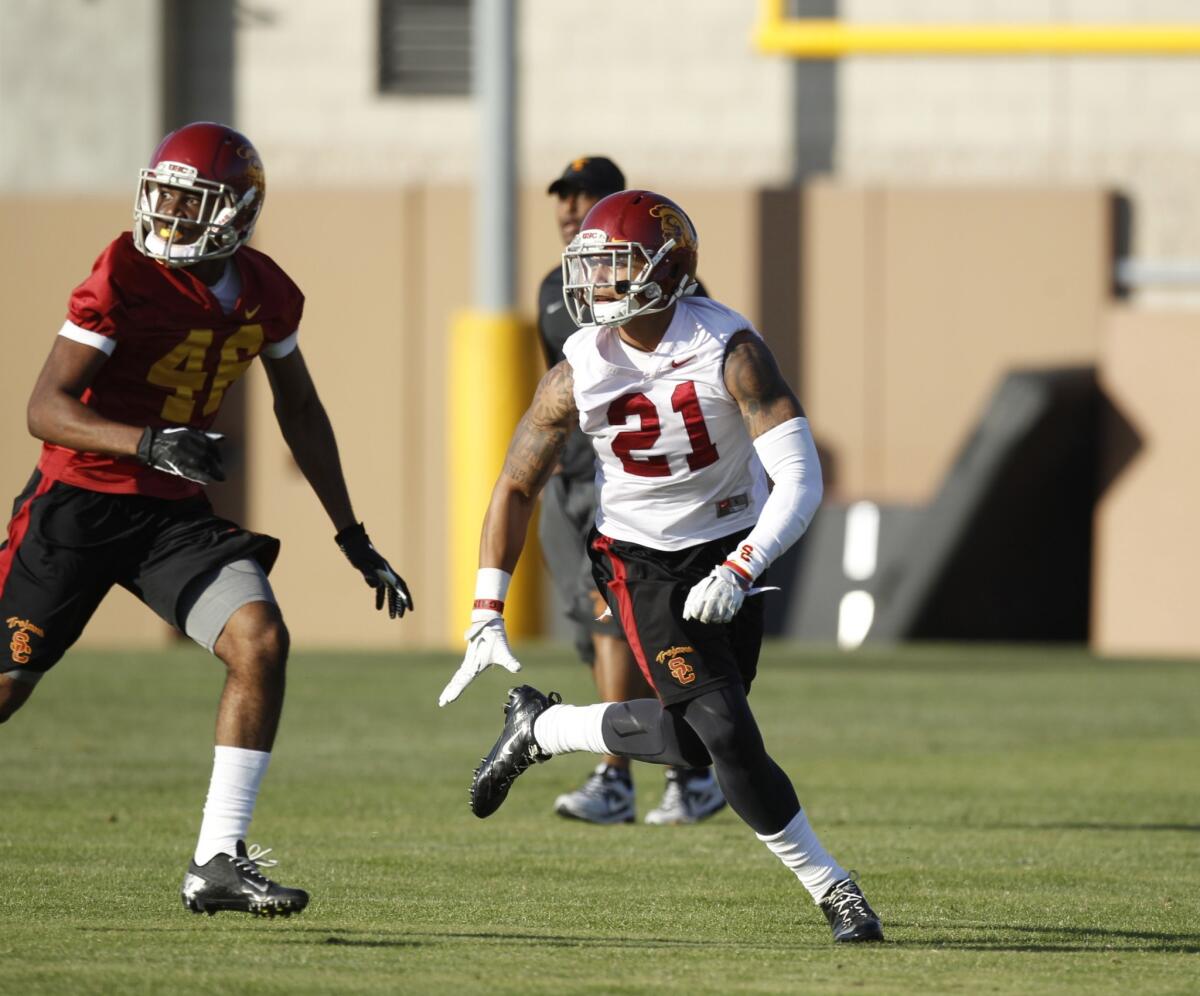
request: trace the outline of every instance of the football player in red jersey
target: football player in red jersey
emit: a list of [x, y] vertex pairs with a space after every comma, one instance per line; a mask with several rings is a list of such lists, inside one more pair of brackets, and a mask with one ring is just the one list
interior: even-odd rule
[[9, 654], [0, 655], [0, 723], [8, 720], [30, 696], [36, 684], [73, 644], [112, 585], [119, 584], [225, 664], [227, 673], [217, 715], [214, 766], [197, 845], [181, 888], [184, 906], [198, 913], [225, 909], [284, 916], [306, 907], [308, 893], [279, 885], [261, 873], [259, 851], [244, 844], [261, 780], [265, 775], [283, 703], [288, 634], [267, 577], [279, 551], [278, 539], [244, 530], [213, 513], [203, 486], [225, 478], [217, 434], [210, 431], [226, 391], [258, 356], [264, 362], [282, 435], [334, 526], [338, 545], [395, 619], [413, 606], [405, 583], [374, 548], [353, 512], [331, 426], [297, 344], [304, 295], [271, 258], [246, 246], [262, 208], [266, 187], [261, 159], [247, 137], [221, 124], [199, 121], [166, 135], [139, 176], [131, 232], [123, 232], [100, 254], [90, 275], [71, 295], [67, 315], [28, 401], [28, 427], [45, 444], [37, 468], [17, 502], [0, 555], [0, 615], [10, 634]]
[[796, 877], [825, 915], [836, 942], [882, 941], [882, 925], [851, 876], [819, 841], [787, 775], [768, 754], [747, 697], [756, 675], [764, 624], [757, 579], [805, 531], [822, 498], [821, 471], [807, 418], [760, 335], [745, 317], [716, 301], [688, 295], [696, 274], [699, 240], [691, 220], [675, 202], [648, 190], [613, 192], [591, 208], [563, 255], [564, 305], [580, 329], [563, 344], [564, 359], [545, 375], [512, 440], [483, 524], [476, 592], [464, 659], [438, 701], [451, 703], [476, 676], [491, 665], [521, 669], [508, 646], [502, 612], [511, 573], [519, 557], [537, 496], [552, 472], [572, 428], [577, 425], [591, 438], [597, 465], [598, 506], [589, 544], [593, 575], [656, 698], [575, 707], [526, 685], [510, 689], [502, 733], [473, 775], [471, 810], [484, 819], [501, 807], [514, 780], [534, 763], [575, 751], [618, 755], [665, 765], [712, 766], [729, 805]]

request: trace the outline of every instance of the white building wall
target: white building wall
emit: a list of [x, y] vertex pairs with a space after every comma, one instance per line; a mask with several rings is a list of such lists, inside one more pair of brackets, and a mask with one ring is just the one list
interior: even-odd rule
[[[518, 5], [519, 166], [527, 183], [549, 182], [569, 159], [582, 154], [607, 153], [641, 183], [671, 181], [677, 184], [733, 187], [782, 182], [790, 169], [790, 71], [786, 61], [757, 56], [750, 40], [757, 4], [722, 0], [609, 0], [602, 8], [573, 0], [521, 0]], [[243, 17], [237, 36], [237, 119], [262, 150], [273, 183], [288, 186], [390, 185], [407, 181], [466, 182], [474, 178], [477, 155], [476, 115], [467, 98], [409, 97], [377, 93], [377, 0], [257, 0], [253, 17]]]
[[557, 176], [569, 159], [582, 154], [608, 154], [618, 162], [632, 181], [642, 185], [737, 187], [781, 184], [791, 176], [792, 128], [791, 68], [786, 60], [759, 56], [750, 40], [759, 5], [753, 0], [616, 0], [593, 6], [577, 0], [523, 0], [521, 34], [524, 173], [534, 178]]
[[286, 187], [328, 187], [387, 186], [434, 180], [457, 182], [472, 177], [476, 137], [473, 111], [468, 98], [397, 97], [378, 93], [377, 0], [261, 0], [254, 4], [255, 17], [240, 20], [235, 45], [237, 72], [234, 89], [237, 122], [262, 152], [271, 184]]
[[[1200, 57], [851, 58], [839, 67], [837, 173], [849, 181], [889, 183], [1109, 183], [1128, 192], [1135, 203], [1135, 251], [1144, 258], [1200, 258], [1200, 101]], [[755, 53], [750, 38], [759, 7], [753, 0], [610, 0], [601, 8], [576, 0], [519, 0], [519, 164], [524, 183], [541, 185], [577, 154], [609, 153], [639, 185], [734, 188], [784, 183], [791, 174], [793, 100], [791, 60]], [[236, 123], [261, 146], [273, 187], [347, 187], [472, 180], [478, 159], [475, 113], [468, 98], [401, 97], [377, 92], [377, 0], [256, 0], [238, 7], [236, 32]], [[162, 0], [2, 0], [0, 12], [0, 192], [123, 191], [159, 136], [162, 115], [159, 85]], [[842, 17], [851, 22], [1176, 21], [1200, 23], [1196, 0], [841, 0]]]
[[161, 112], [159, 89], [160, 6], [158, 0], [3, 0], [0, 4], [0, 192], [92, 192], [128, 189], [131, 200], [137, 172], [157, 142]]
[[[845, 179], [868, 182], [991, 183], [1053, 182], [1114, 185], [1133, 197], [1135, 254], [1149, 258], [1200, 258], [1200, 102], [1200, 57], [1108, 57], [938, 57], [848, 58], [841, 66], [837, 170]], [[882, 23], [1200, 23], [1200, 4], [1185, 0], [842, 0], [842, 17], [851, 22]]]

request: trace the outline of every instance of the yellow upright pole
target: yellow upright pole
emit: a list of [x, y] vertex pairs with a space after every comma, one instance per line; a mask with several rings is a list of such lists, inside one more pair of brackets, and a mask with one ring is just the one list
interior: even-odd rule
[[[448, 378], [449, 488], [450, 577], [448, 642], [454, 647], [460, 646], [473, 599], [481, 524], [512, 433], [531, 399], [541, 369], [532, 329], [513, 314], [466, 311], [456, 315], [451, 331]], [[540, 621], [540, 559], [534, 522], [508, 596], [505, 614], [509, 636], [515, 640], [537, 634]]]
[[[472, 605], [482, 521], [513, 430], [532, 397], [540, 365], [533, 331], [517, 319], [515, 304], [517, 221], [516, 215], [515, 0], [488, 0], [472, 4], [474, 98], [480, 110], [480, 144], [475, 221], [475, 309], [456, 315], [451, 326], [447, 385], [449, 545], [447, 636], [450, 647], [461, 648]], [[509, 591], [505, 614], [509, 635], [516, 640], [538, 633], [540, 559], [533, 528]]]

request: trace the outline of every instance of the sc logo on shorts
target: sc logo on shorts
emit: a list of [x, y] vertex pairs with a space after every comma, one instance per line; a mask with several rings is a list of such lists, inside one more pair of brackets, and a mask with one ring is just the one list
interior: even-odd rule
[[30, 633], [42, 638], [46, 635], [43, 630], [29, 621], [14, 616], [9, 618], [5, 621], [9, 629], [14, 631], [11, 637], [10, 644], [11, 658], [14, 663], [21, 665], [28, 663], [31, 659], [32, 649], [30, 641]]
[[660, 664], [665, 664], [676, 682], [684, 686], [689, 685], [696, 680], [696, 674], [691, 664], [686, 661], [685, 654], [695, 653], [694, 648], [690, 646], [671, 647], [657, 654], [656, 661]]

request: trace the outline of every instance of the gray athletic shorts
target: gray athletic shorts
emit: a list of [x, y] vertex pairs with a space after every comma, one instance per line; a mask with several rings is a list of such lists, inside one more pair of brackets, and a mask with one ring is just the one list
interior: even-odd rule
[[575, 623], [575, 646], [582, 660], [590, 664], [594, 661], [593, 634], [621, 636], [620, 626], [612, 618], [598, 623], [595, 618], [599, 613], [593, 595], [596, 591], [591, 562], [586, 546], [588, 534], [594, 524], [596, 508], [596, 489], [592, 478], [568, 478], [556, 473], [544, 489], [539, 525], [539, 537], [544, 557], [569, 618]]
[[253, 602], [277, 603], [268, 579], [258, 561], [251, 559], [242, 559], [224, 565], [201, 575], [188, 584], [180, 597], [178, 615], [187, 636], [211, 653], [227, 622], [240, 607]]

